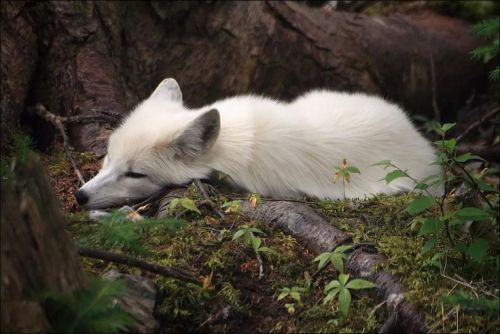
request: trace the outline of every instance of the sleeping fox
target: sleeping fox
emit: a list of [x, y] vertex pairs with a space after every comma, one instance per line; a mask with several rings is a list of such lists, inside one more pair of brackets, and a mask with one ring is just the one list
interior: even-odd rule
[[[380, 180], [389, 172], [382, 167], [371, 165], [382, 160], [390, 160], [417, 180], [433, 175], [440, 175], [440, 166], [430, 165], [436, 159], [433, 147], [416, 129], [406, 115], [399, 107], [380, 98], [359, 93], [355, 94], [321, 90], [311, 91], [289, 103], [253, 95], [234, 96], [198, 109], [187, 109], [183, 104], [181, 91], [176, 81], [170, 78], [162, 81], [149, 98], [139, 104], [109, 138], [108, 150], [99, 173], [78, 190], [76, 197], [79, 204], [92, 209], [105, 208], [133, 202], [153, 194], [167, 185], [184, 184], [194, 179], [204, 179], [214, 171], [224, 172], [239, 187], [261, 195], [282, 198], [306, 196], [328, 199], [344, 198], [357, 198], [382, 193], [391, 194], [414, 189], [415, 183], [407, 178], [399, 178], [388, 184]], [[334, 167], [340, 165], [345, 158], [349, 165], [357, 167], [362, 173], [353, 175], [344, 190], [342, 182], [333, 182]]]

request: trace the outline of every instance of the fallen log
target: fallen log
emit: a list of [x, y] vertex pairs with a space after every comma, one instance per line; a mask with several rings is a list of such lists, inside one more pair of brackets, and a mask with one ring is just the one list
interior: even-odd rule
[[[255, 207], [248, 201], [243, 201], [241, 213], [251, 219], [262, 221], [274, 226], [293, 236], [303, 243], [307, 248], [318, 254], [324, 252], [332, 251], [340, 245], [352, 242], [352, 236], [331, 225], [327, 219], [310, 207], [302, 203], [287, 201], [265, 201]], [[345, 265], [347, 272], [356, 277], [362, 277], [377, 283], [377, 295], [381, 302], [385, 303], [391, 315], [386, 321], [380, 330], [381, 333], [418, 333], [427, 332], [427, 327], [422, 316], [415, 306], [406, 299], [404, 295], [406, 289], [397, 278], [382, 270], [376, 270], [377, 265], [385, 261], [386, 257], [360, 245], [355, 245]], [[176, 188], [167, 192], [160, 200], [156, 216], [164, 218], [169, 215], [169, 203], [174, 198], [183, 196], [187, 188]]]
[[[260, 220], [282, 229], [304, 243], [310, 249], [317, 253], [328, 252], [343, 244], [351, 241], [351, 236], [331, 225], [327, 220], [310, 207], [300, 203], [281, 201], [270, 201], [261, 204], [254, 208], [249, 202], [244, 202], [242, 206], [242, 213], [252, 219]], [[391, 315], [386, 321], [380, 330], [381, 333], [409, 333], [428, 332], [422, 316], [415, 306], [408, 301], [404, 295], [406, 290], [397, 278], [382, 270], [375, 270], [376, 266], [386, 260], [385, 256], [365, 250], [361, 247], [355, 247], [345, 264], [345, 268], [351, 275], [368, 279], [376, 283], [379, 298], [384, 301]]]

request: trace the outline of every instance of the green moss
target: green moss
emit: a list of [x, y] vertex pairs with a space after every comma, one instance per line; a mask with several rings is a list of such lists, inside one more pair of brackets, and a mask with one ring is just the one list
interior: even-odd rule
[[[146, 260], [163, 265], [183, 267], [196, 272], [205, 283], [205, 287], [157, 276], [156, 281], [159, 291], [156, 314], [162, 323], [162, 330], [168, 332], [201, 330], [222, 331], [238, 331], [251, 329], [255, 331], [316, 332], [376, 332], [388, 317], [385, 307], [376, 308], [378, 302], [362, 293], [354, 292], [349, 315], [342, 318], [336, 301], [323, 305], [323, 287], [338, 274], [329, 267], [313, 277], [310, 289], [302, 293], [300, 304], [288, 298], [277, 302], [278, 289], [283, 287], [304, 286], [317, 269], [312, 261], [314, 257], [291, 236], [264, 223], [249, 220], [236, 213], [228, 213], [224, 219], [217, 218], [208, 208], [200, 207], [202, 215], [185, 216], [184, 224], [174, 232], [144, 229], [139, 240], [147, 251], [143, 256]], [[433, 254], [420, 254], [424, 240], [410, 227], [414, 218], [406, 212], [405, 207], [415, 196], [406, 194], [398, 196], [377, 196], [363, 201], [319, 201], [311, 205], [329, 217], [336, 227], [353, 234], [355, 242], [371, 243], [389, 258], [380, 268], [400, 277], [407, 290], [406, 297], [423, 311], [429, 324], [437, 324], [435, 331], [456, 331], [456, 322], [454, 317], [442, 322], [442, 312], [448, 313], [452, 308], [441, 303], [442, 296], [452, 293], [458, 284], [440, 274], [440, 269], [423, 265]], [[472, 264], [463, 267], [458, 251], [448, 251], [446, 235], [440, 235], [436, 251], [443, 252], [448, 276], [456, 274], [465, 279], [484, 280], [490, 285], [483, 288], [489, 291], [499, 283], [493, 269]], [[254, 251], [239, 240], [233, 241], [232, 236], [243, 223], [263, 230], [262, 245], [274, 249], [280, 256], [262, 253], [265, 275], [262, 281], [258, 279], [258, 264]], [[498, 318], [490, 314], [473, 313], [459, 309], [459, 331], [481, 331], [498, 329]], [[90, 246], [97, 245], [93, 237], [101, 226], [84, 224], [84, 216], [76, 215], [70, 218], [74, 223], [69, 227], [71, 232]], [[111, 269], [114, 265], [95, 260], [83, 260], [85, 270], [96, 273]], [[233, 316], [227, 320], [222, 319], [198, 329], [208, 318], [229, 305]], [[196, 188], [191, 185], [187, 195], [197, 202], [202, 199]], [[119, 266], [120, 271], [140, 273], [140, 270]], [[295, 303], [292, 315], [284, 305], [288, 303]], [[223, 203], [228, 199], [216, 198], [214, 202]], [[446, 206], [453, 207], [458, 204], [451, 201]]]

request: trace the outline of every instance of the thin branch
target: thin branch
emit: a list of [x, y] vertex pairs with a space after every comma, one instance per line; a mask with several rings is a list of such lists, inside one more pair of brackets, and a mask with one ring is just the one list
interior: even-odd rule
[[73, 168], [78, 178], [80, 183], [83, 185], [85, 181], [75, 161], [71, 155], [69, 141], [63, 122], [61, 117], [50, 112], [41, 104], [37, 104], [35, 108], [36, 113], [47, 121], [56, 127], [60, 132], [63, 138], [63, 145], [65, 153]]
[[487, 113], [482, 116], [479, 120], [473, 123], [465, 130], [458, 136], [456, 138], [457, 142], [461, 141], [464, 137], [465, 137], [472, 131], [491, 118], [497, 115], [499, 111], [499, 107], [497, 106]]
[[63, 123], [91, 123], [95, 122], [102, 123], [116, 122], [116, 119], [113, 117], [101, 115], [77, 115], [73, 116], [58, 116]]
[[468, 178], [470, 182], [481, 197], [488, 205], [489, 206], [491, 210], [495, 210], [492, 204], [491, 203], [487, 198], [484, 193], [483, 193], [474, 179], [470, 174], [465, 168], [464, 166], [463, 166], [455, 160], [456, 159], [452, 157], [452, 161], [459, 167]]
[[205, 326], [205, 325], [210, 324], [221, 319], [227, 319], [231, 311], [232, 307], [228, 305], [219, 310], [217, 313], [209, 316], [204, 322], [200, 324], [197, 330], [199, 330]]
[[218, 214], [220, 218], [224, 218], [226, 216], [219, 210], [218, 210], [216, 206], [209, 196], [205, 189], [203, 184], [199, 179], [195, 179], [194, 182], [201, 194], [204, 199], [205, 199], [206, 203], [211, 203], [208, 205], [211, 205], [211, 209]]
[[86, 257], [103, 260], [139, 268], [166, 277], [170, 277], [197, 284], [199, 283], [195, 277], [189, 272], [179, 268], [162, 266], [144, 261], [127, 255], [92, 249], [82, 247], [78, 247], [78, 251], [79, 255]]

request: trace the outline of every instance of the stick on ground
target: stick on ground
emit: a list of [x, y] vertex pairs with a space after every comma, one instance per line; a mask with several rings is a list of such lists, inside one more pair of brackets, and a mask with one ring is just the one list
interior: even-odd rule
[[139, 268], [166, 277], [170, 277], [193, 283], [198, 284], [197, 279], [190, 273], [182, 269], [171, 267], [162, 266], [144, 261], [127, 255], [120, 254], [104, 251], [80, 247], [79, 246], [78, 251], [81, 256], [113, 262]]

